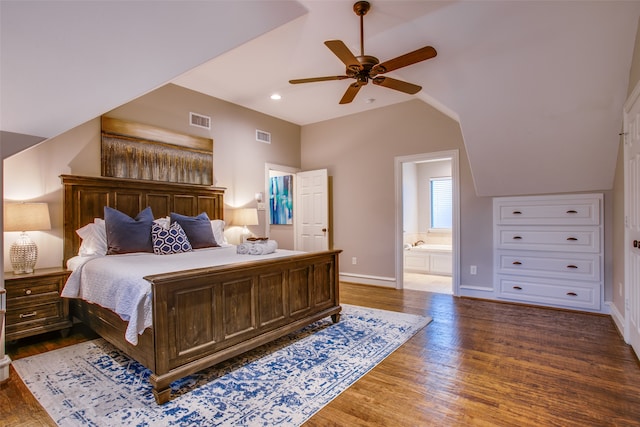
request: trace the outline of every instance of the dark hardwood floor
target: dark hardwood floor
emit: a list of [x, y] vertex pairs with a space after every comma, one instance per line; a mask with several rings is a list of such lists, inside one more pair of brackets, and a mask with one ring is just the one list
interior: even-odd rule
[[[340, 302], [391, 310], [430, 315], [434, 321], [310, 419], [304, 426], [627, 426], [640, 426], [640, 364], [630, 347], [626, 345], [608, 316], [468, 299], [408, 290], [403, 291], [342, 283]], [[0, 387], [0, 424], [4, 426], [32, 426], [54, 425], [11, 368], [10, 380]], [[7, 346], [7, 352], [13, 360], [96, 337], [80, 325], [76, 325], [66, 339], [55, 333], [29, 338]]]

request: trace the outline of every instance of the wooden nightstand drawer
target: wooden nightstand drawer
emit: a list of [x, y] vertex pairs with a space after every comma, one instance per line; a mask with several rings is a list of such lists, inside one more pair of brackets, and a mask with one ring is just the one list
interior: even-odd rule
[[62, 300], [45, 304], [26, 306], [21, 309], [8, 309], [6, 313], [7, 332], [11, 332], [20, 329], [25, 323], [38, 324], [50, 322], [52, 319], [58, 322], [63, 314]]
[[37, 270], [31, 274], [16, 275], [11, 273], [5, 273], [6, 303], [6, 340], [13, 340], [54, 330], [68, 330], [72, 324], [69, 314], [69, 305], [67, 300], [60, 297], [60, 293], [70, 272], [62, 268], [49, 268]]
[[44, 278], [46, 279], [35, 280], [27, 282], [19, 282], [14, 285], [7, 286], [7, 299], [9, 300], [34, 297], [43, 294], [58, 293], [60, 288], [60, 278]]

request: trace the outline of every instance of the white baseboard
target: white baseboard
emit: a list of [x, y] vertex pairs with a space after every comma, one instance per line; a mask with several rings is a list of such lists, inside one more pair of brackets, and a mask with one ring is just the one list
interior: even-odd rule
[[374, 276], [357, 274], [347, 273], [339, 273], [339, 280], [345, 282], [360, 284], [371, 285], [392, 288], [397, 288], [397, 284], [395, 278], [389, 277]]
[[458, 296], [476, 298], [488, 300], [495, 300], [494, 296], [494, 292], [493, 288], [489, 287], [485, 287], [469, 285], [465, 285], [461, 284], [459, 288]]
[[621, 313], [613, 302], [605, 302], [609, 309], [610, 314], [614, 322], [622, 337], [624, 338], [625, 342], [628, 342], [625, 333], [625, 316]]

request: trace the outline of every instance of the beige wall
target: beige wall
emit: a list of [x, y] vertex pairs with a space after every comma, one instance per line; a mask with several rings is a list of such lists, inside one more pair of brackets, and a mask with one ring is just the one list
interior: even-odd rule
[[[105, 114], [114, 117], [149, 124], [180, 132], [214, 139], [214, 185], [228, 188], [225, 197], [227, 207], [255, 206], [254, 193], [264, 190], [265, 162], [300, 168], [300, 127], [287, 122], [173, 85], [167, 85]], [[4, 200], [33, 200], [49, 202], [53, 229], [49, 232], [34, 232], [30, 234], [39, 246], [40, 252], [37, 268], [62, 265], [62, 190], [59, 174], [68, 174], [100, 176], [100, 120], [96, 118], [59, 136], [6, 159], [4, 163]], [[188, 121], [189, 111], [212, 117], [212, 130], [207, 130], [189, 126]], [[11, 266], [8, 258], [9, 246], [16, 238], [18, 233], [6, 233], [4, 244], [4, 270], [10, 270]], [[255, 129], [271, 132], [272, 144], [264, 144], [255, 140]], [[259, 212], [260, 226], [249, 227], [254, 233], [264, 235], [264, 212]]]
[[[395, 182], [394, 157], [459, 149], [461, 204], [461, 270], [460, 285], [492, 288], [492, 199], [476, 196], [470, 168], [459, 124], [419, 99], [354, 115], [306, 126], [302, 130], [302, 169], [327, 168], [333, 179], [333, 230], [334, 246], [343, 250], [340, 269], [342, 273], [367, 275], [387, 279], [395, 277]], [[474, 276], [468, 274], [471, 264], [478, 266], [478, 274]], [[351, 257], [357, 257], [358, 265], [351, 265]]]

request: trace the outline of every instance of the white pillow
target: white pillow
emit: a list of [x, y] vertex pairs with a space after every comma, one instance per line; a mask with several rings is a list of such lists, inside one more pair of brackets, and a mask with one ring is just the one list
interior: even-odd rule
[[153, 222], [168, 230], [170, 227], [170, 217], [168, 216], [164, 217], [162, 217], [154, 220]]
[[82, 240], [78, 254], [81, 256], [91, 256], [96, 255], [105, 256], [107, 252], [107, 244], [105, 223], [103, 219], [95, 218], [94, 223], [90, 223], [79, 229], [76, 232]]
[[225, 239], [224, 230], [225, 222], [222, 220], [210, 220], [215, 241], [219, 245], [228, 244], [226, 237]]

